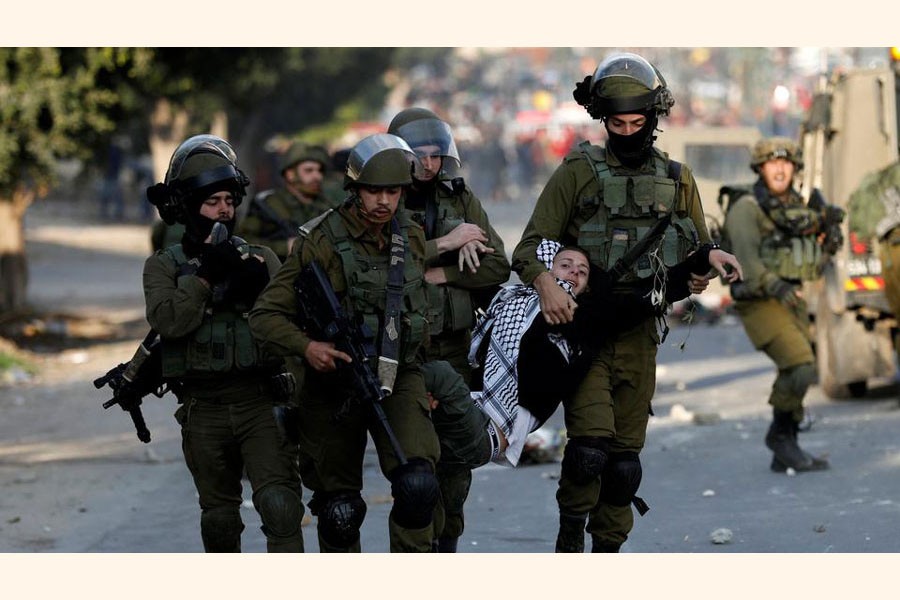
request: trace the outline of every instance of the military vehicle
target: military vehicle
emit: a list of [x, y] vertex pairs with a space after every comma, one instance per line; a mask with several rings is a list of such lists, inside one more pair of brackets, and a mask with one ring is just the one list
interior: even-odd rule
[[[826, 264], [823, 279], [806, 286], [804, 292], [812, 312], [816, 351], [821, 387], [826, 395], [833, 398], [864, 395], [871, 379], [892, 377], [896, 369], [893, 338], [898, 323], [885, 301], [881, 266], [873, 240], [863, 240], [847, 229], [850, 218], [845, 218], [843, 225], [844, 243], [839, 252]], [[801, 138], [805, 166], [801, 174], [801, 192], [807, 199], [812, 188], [820, 188], [827, 201], [847, 209], [848, 200], [865, 176], [898, 160], [897, 84], [893, 65], [881, 67], [845, 69], [821, 78], [811, 107], [801, 128]]]

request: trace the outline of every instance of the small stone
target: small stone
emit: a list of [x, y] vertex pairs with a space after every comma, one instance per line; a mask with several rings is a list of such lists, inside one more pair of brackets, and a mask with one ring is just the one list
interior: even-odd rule
[[726, 528], [720, 528], [713, 531], [710, 535], [710, 539], [713, 544], [725, 544], [730, 543], [733, 537], [733, 534], [731, 530]]
[[689, 411], [681, 404], [675, 404], [671, 407], [669, 416], [673, 420], [683, 422], [689, 422], [693, 420], [694, 415]]
[[716, 492], [715, 491], [711, 489], [707, 489], [702, 492], [702, 496], [706, 497], [710, 497], [715, 496]]
[[785, 473], [788, 477], [792, 477], [796, 476], [797, 473], [795, 469], [791, 467], [787, 467]]
[[813, 531], [817, 533], [822, 533], [826, 531], [826, 526], [823, 524], [817, 524], [813, 527]]

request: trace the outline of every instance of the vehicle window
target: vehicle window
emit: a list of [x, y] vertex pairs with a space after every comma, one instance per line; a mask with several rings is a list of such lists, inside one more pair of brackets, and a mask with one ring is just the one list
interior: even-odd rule
[[739, 181], [748, 179], [750, 175], [749, 166], [750, 162], [751, 148], [743, 145], [688, 144], [685, 149], [685, 162], [691, 166], [695, 176], [720, 181]]

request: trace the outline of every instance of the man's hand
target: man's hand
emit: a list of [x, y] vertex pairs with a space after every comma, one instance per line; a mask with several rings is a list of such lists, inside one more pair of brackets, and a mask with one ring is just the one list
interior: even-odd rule
[[347, 363], [352, 362], [352, 358], [343, 352], [336, 350], [333, 343], [329, 342], [325, 342], [311, 341], [307, 347], [304, 356], [308, 364], [317, 371], [322, 372], [330, 372], [336, 370], [337, 366], [335, 360], [340, 359]]
[[480, 266], [480, 261], [478, 257], [479, 253], [486, 254], [490, 254], [494, 253], [494, 249], [477, 240], [474, 240], [462, 246], [459, 250], [459, 257], [458, 266], [461, 273], [467, 265], [470, 272], [474, 274]]
[[691, 294], [700, 294], [708, 288], [710, 280], [710, 276], [703, 276], [691, 273], [688, 283], [688, 288]]
[[794, 284], [779, 278], [767, 286], [767, 291], [769, 295], [777, 299], [792, 308], [797, 306], [802, 296], [800, 291]]
[[[742, 280], [743, 276], [742, 268], [739, 262], [735, 256], [720, 249], [712, 249], [709, 254], [709, 263], [727, 283], [731, 283]], [[730, 271], [725, 267], [731, 267]]]
[[462, 223], [446, 235], [436, 239], [436, 245], [439, 253], [460, 249], [465, 245], [473, 241], [478, 241], [485, 243], [489, 241], [485, 231], [477, 225], [469, 223]]
[[541, 311], [548, 324], [554, 325], [572, 322], [577, 304], [568, 293], [557, 284], [556, 279], [550, 272], [543, 272], [534, 281], [534, 287], [539, 292]]

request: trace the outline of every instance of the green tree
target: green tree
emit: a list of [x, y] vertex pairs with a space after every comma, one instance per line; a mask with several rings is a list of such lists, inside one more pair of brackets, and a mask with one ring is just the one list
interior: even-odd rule
[[170, 156], [180, 141], [195, 133], [212, 132], [228, 139], [235, 145], [243, 165], [253, 164], [262, 153], [262, 141], [275, 132], [290, 133], [331, 120], [342, 107], [352, 106], [351, 114], [374, 113], [381, 104], [385, 91], [381, 75], [389, 67], [395, 48], [157, 48], [0, 48], [0, 290], [0, 312], [23, 308], [27, 279], [22, 218], [30, 203], [54, 185], [56, 160], [73, 156], [87, 162], [101, 153], [113, 132], [126, 130], [143, 132], [153, 157], [155, 178], [162, 179]]
[[50, 48], [0, 48], [0, 312], [24, 308], [27, 278], [22, 217], [35, 198], [44, 194], [55, 182], [56, 159], [64, 157], [87, 157], [101, 138], [115, 127], [108, 111], [116, 104], [115, 94], [96, 85], [97, 65], [86, 60], [82, 51]]

